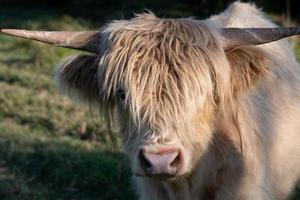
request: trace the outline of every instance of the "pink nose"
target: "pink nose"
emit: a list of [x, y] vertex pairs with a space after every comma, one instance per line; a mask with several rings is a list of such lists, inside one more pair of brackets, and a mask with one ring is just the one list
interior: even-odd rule
[[145, 173], [149, 176], [174, 176], [178, 170], [179, 166], [180, 166], [181, 160], [180, 152], [178, 148], [169, 148], [165, 149], [161, 149], [158, 151], [147, 151], [143, 149], [141, 149], [140, 154], [140, 162], [141, 166]]

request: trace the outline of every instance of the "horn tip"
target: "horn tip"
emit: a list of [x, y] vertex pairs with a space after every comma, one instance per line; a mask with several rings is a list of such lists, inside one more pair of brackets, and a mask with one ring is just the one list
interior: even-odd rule
[[1, 28], [0, 33], [16, 37], [27, 38], [29, 38], [28, 33], [28, 31], [20, 29], [2, 29]]
[[0, 29], [0, 32], [3, 33], [7, 33], [10, 29]]
[[17, 29], [1, 29], [0, 32], [6, 34], [14, 34], [19, 30]]

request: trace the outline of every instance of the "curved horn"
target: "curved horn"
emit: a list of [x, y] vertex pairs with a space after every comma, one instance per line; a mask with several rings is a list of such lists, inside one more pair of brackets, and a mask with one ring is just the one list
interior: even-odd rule
[[63, 47], [80, 50], [95, 53], [99, 53], [100, 43], [100, 38], [101, 32], [95, 31], [31, 31], [27, 30], [9, 29], [2, 29], [1, 32], [6, 34], [9, 35], [39, 41], [58, 46]]
[[235, 47], [251, 45], [257, 45], [271, 42], [279, 40], [283, 38], [289, 37], [291, 36], [300, 34], [300, 28], [294, 27], [288, 27], [286, 28], [282, 27], [280, 28], [222, 28], [221, 30], [221, 34], [224, 39], [224, 49], [227, 50], [235, 48]]

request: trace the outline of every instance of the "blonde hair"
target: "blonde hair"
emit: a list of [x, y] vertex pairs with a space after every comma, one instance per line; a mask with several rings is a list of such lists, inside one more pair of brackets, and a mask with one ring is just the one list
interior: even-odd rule
[[104, 31], [108, 36], [106, 43], [107, 48], [100, 60], [99, 73], [99, 81], [100, 79], [103, 96], [107, 100], [112, 99], [112, 95], [119, 89], [125, 90], [125, 101], [133, 116], [137, 124], [145, 122], [154, 128], [160, 127], [160, 125], [170, 125], [179, 121], [183, 117], [188, 117], [186, 111], [189, 109], [196, 110], [201, 104], [205, 105], [207, 100], [215, 104], [223, 105], [228, 94], [225, 93], [230, 91], [230, 69], [223, 51], [217, 40], [208, 26], [202, 22], [188, 18], [184, 19], [161, 19], [156, 17], [151, 13], [137, 15], [134, 19], [127, 21], [117, 21], [110, 24]]

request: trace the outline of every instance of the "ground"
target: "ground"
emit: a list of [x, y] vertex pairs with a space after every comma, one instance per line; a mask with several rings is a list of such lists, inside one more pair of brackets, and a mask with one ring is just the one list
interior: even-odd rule
[[[42, 43], [32, 42], [0, 35], [0, 175], [0, 199], [11, 200], [21, 199], [26, 200], [42, 200], [65, 199], [82, 200], [105, 199], [109, 200], [136, 199], [130, 181], [130, 172], [127, 160], [119, 148], [114, 149], [103, 122], [98, 118], [97, 113], [90, 114], [89, 110], [82, 107], [59, 94], [53, 78], [54, 67], [61, 59], [69, 55], [79, 54], [75, 51], [50, 46]], [[91, 22], [76, 19], [66, 16], [60, 18], [49, 18], [33, 21], [19, 21], [13, 22], [16, 26], [31, 29], [45, 28], [56, 30], [62, 29], [81, 30], [90, 28]], [[293, 199], [300, 199], [300, 187], [297, 191]], [[300, 46], [296, 51], [300, 61]], [[81, 131], [81, 127], [86, 125], [86, 131]]]

